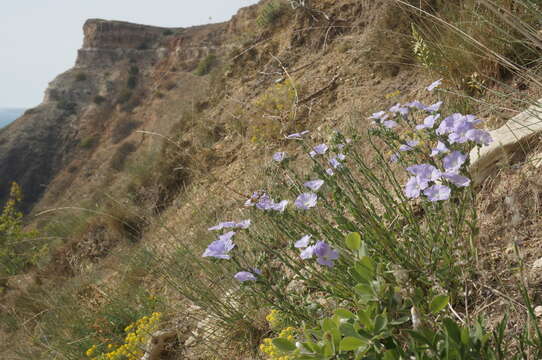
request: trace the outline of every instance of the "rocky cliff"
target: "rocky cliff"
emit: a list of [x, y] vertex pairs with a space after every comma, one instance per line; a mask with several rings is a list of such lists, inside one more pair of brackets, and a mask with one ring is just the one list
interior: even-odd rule
[[[84, 25], [84, 40], [74, 67], [60, 75], [48, 85], [42, 104], [28, 111], [0, 134], [0, 204], [5, 201], [10, 183], [14, 181], [21, 185], [25, 194], [24, 209], [29, 211], [47, 190], [53, 178], [75, 160], [83, 158], [89, 159], [100, 142], [107, 142], [110, 135], [108, 130], [118, 118], [127, 123], [145, 122], [133, 120], [134, 110], [146, 99], [152, 98], [154, 90], [172, 68], [189, 71], [193, 69], [201, 57], [218, 50], [221, 35], [226, 29], [225, 24], [170, 29], [113, 21], [90, 19]], [[57, 186], [57, 191], [63, 192], [62, 186]], [[67, 187], [70, 181], [63, 181]]]

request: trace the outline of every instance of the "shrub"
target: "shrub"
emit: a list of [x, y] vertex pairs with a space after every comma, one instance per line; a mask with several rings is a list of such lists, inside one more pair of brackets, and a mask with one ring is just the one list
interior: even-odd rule
[[84, 149], [89, 149], [95, 146], [97, 142], [97, 137], [94, 135], [91, 135], [84, 137], [79, 144], [80, 147]]
[[76, 113], [77, 109], [77, 103], [76, 103], [65, 98], [61, 98], [57, 103], [56, 107], [61, 110], [67, 115], [71, 115]]
[[212, 69], [217, 62], [217, 56], [213, 54], [209, 54], [199, 62], [195, 71], [195, 74], [199, 76], [203, 76], [208, 74]]
[[272, 1], [262, 6], [260, 11], [256, 20], [257, 25], [261, 27], [267, 27], [272, 25], [285, 13], [286, 9], [283, 2], [276, 1]]
[[130, 75], [127, 81], [127, 86], [129, 89], [133, 89], [137, 86], [138, 80], [136, 76], [132, 75]]
[[169, 36], [173, 34], [173, 31], [169, 29], [166, 30], [162, 32], [164, 33], [161, 33], [165, 36]]
[[281, 133], [283, 129], [295, 120], [296, 90], [289, 79], [283, 82], [272, 86], [254, 101], [249, 115], [251, 119], [247, 125], [247, 133], [252, 142], [270, 142], [282, 137]]
[[139, 74], [139, 67], [136, 65], [132, 65], [131, 67], [130, 65], [129, 73], [130, 75], [134, 75], [135, 76]]
[[112, 131], [111, 139], [114, 144], [119, 143], [123, 139], [130, 135], [141, 123], [137, 121], [129, 119], [124, 119], [119, 121], [118, 121]]
[[94, 103], [98, 105], [99, 105], [105, 102], [106, 100], [106, 98], [100, 95], [96, 95], [93, 100]]
[[87, 79], [87, 75], [84, 73], [77, 73], [75, 77], [76, 81], [80, 82], [88, 80]]
[[126, 103], [132, 96], [133, 95], [133, 91], [127, 88], [121, 91], [117, 99], [117, 103], [120, 104]]
[[25, 231], [22, 223], [23, 214], [17, 209], [22, 199], [22, 193], [20, 188], [16, 183], [12, 183], [10, 191], [10, 195], [0, 215], [0, 284], [5, 281], [7, 275], [15, 275], [23, 270], [28, 266], [37, 263], [39, 255], [43, 253], [47, 248], [36, 242], [38, 234], [34, 231]]
[[127, 157], [137, 149], [135, 143], [131, 142], [127, 142], [119, 146], [112, 157], [110, 163], [110, 167], [120, 172], [123, 168]]
[[145, 41], [141, 43], [137, 48], [139, 50], [148, 50], [149, 48], [149, 44]]

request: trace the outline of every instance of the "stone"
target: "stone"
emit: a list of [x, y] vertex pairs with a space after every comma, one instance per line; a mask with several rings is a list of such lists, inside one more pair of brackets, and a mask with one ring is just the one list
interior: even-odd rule
[[500, 164], [510, 165], [525, 157], [525, 152], [530, 149], [542, 130], [542, 108], [540, 99], [537, 104], [531, 106], [526, 110], [510, 119], [501, 127], [495, 130], [490, 131], [493, 141], [489, 146], [477, 147], [470, 152], [470, 171], [474, 185], [478, 185], [497, 170]]

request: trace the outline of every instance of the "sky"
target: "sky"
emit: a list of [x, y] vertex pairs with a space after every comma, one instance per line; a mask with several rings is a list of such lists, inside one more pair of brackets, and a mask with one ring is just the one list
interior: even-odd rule
[[226, 21], [240, 8], [259, 2], [255, 0], [14, 0], [0, 0], [0, 107], [14, 107], [29, 108], [41, 103], [47, 84], [59, 74], [69, 69], [74, 65], [78, 49], [82, 46], [83, 36], [82, 27], [86, 19], [97, 18], [126, 21], [143, 24], [167, 27], [181, 27]]

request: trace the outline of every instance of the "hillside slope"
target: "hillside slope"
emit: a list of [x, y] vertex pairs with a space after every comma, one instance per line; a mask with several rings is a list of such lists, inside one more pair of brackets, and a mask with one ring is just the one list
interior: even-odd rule
[[[198, 270], [190, 267], [184, 252], [202, 253], [211, 236], [206, 230], [212, 224], [240, 214], [238, 209], [255, 190], [271, 188], [281, 180], [270, 159], [274, 151], [306, 151], [299, 142], [285, 141], [289, 133], [309, 130], [312, 143], [328, 142], [335, 130], [360, 135], [372, 126], [369, 114], [407, 100], [431, 101], [433, 97], [424, 89], [436, 77], [420, 64], [412, 50], [411, 27], [412, 15], [392, 1], [324, 0], [309, 8], [289, 9], [268, 18], [263, 10], [269, 1], [240, 10], [228, 23], [170, 29], [94, 19], [85, 24], [83, 45], [74, 68], [61, 75], [50, 84], [43, 102], [0, 133], [0, 175], [0, 201], [5, 201], [9, 182], [16, 181], [22, 186], [30, 223], [55, 240], [48, 244], [48, 255], [25, 273], [10, 279], [3, 299], [14, 323], [32, 324], [32, 331], [15, 325], [5, 326], [0, 332], [7, 358], [18, 359], [17, 351], [37, 360], [43, 350], [55, 358], [79, 358], [88, 342], [72, 343], [65, 335], [107, 339], [100, 331], [118, 332], [119, 324], [102, 322], [111, 304], [122, 305], [132, 317], [150, 313], [147, 298], [159, 294], [170, 311], [167, 325], [179, 332], [178, 358], [213, 358], [212, 350], [202, 351], [201, 344], [186, 334], [205, 337], [205, 322], [212, 321], [193, 298], [175, 288], [174, 270], [180, 279], [199, 285]], [[488, 200], [480, 205], [485, 234], [496, 227], [486, 214], [491, 212], [506, 220], [507, 214], [498, 195], [490, 196], [491, 186], [487, 182], [480, 193]], [[229, 351], [223, 358], [251, 358], [253, 347], [270, 330], [267, 325], [255, 324], [254, 340], [223, 345]], [[475, 104], [470, 108], [489, 122], [500, 123], [522, 103], [511, 104], [506, 110]], [[495, 186], [506, 197], [504, 188], [519, 174], [503, 174]], [[500, 240], [486, 246], [496, 252], [509, 245]], [[373, 145], [361, 140], [357, 150], [367, 155]], [[221, 287], [236, 286], [235, 281], [220, 276]], [[303, 170], [308, 167], [304, 160], [295, 158], [291, 163]], [[246, 330], [232, 325], [230, 339]], [[46, 349], [41, 341], [45, 333], [52, 347]], [[532, 249], [528, 258], [532, 262], [540, 253]], [[462, 106], [450, 102], [448, 111], [455, 111]], [[131, 322], [122, 317], [122, 329]], [[491, 303], [496, 312], [500, 305]]]

